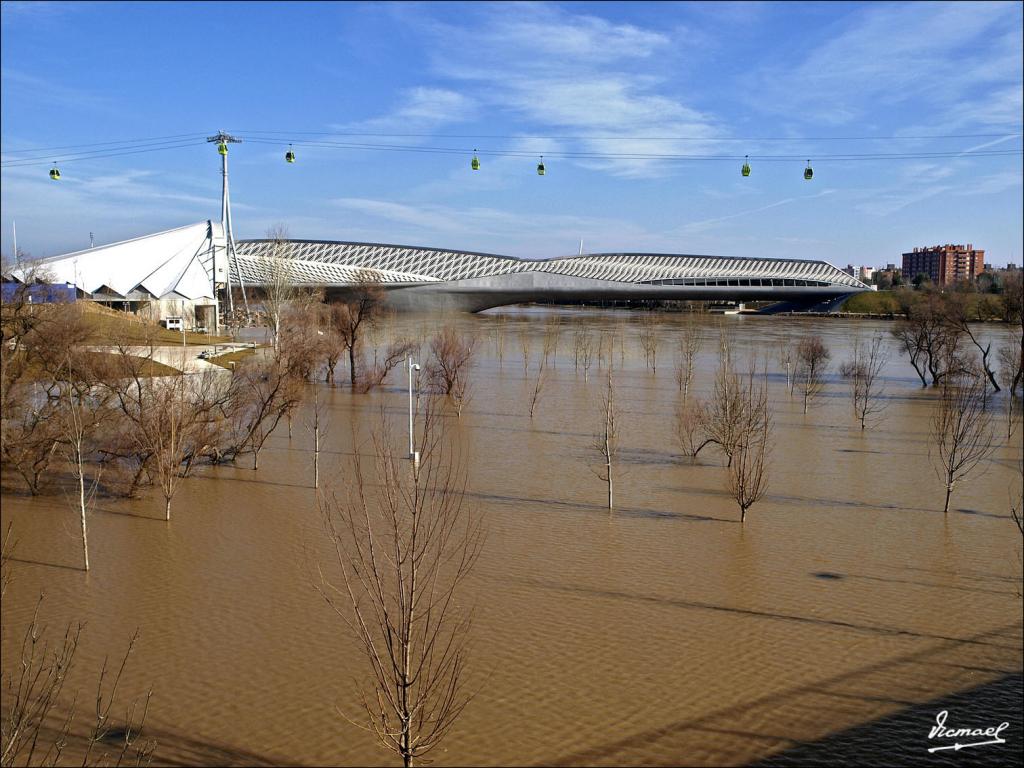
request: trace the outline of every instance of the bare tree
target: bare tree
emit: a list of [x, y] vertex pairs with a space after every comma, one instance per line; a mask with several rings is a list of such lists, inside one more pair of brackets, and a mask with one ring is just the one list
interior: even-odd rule
[[1013, 341], [1000, 348], [998, 355], [1000, 366], [1000, 377], [1011, 398], [1016, 396], [1017, 389], [1021, 388], [1023, 393], [1022, 381], [1024, 383], [1024, 333], [1020, 342]]
[[796, 364], [795, 349], [791, 338], [787, 335], [778, 342], [778, 358], [781, 366], [785, 368], [787, 380], [787, 389], [792, 397], [795, 386], [795, 379], [793, 375], [793, 370]]
[[589, 379], [589, 370], [592, 364], [594, 348], [593, 347], [593, 337], [589, 328], [585, 325], [581, 323], [576, 327], [574, 334], [574, 341], [576, 362], [577, 370], [582, 365], [585, 376], [585, 384]]
[[301, 380], [289, 369], [286, 358], [274, 357], [266, 360], [249, 360], [238, 366], [232, 376], [227, 415], [232, 424], [230, 443], [221, 453], [221, 458], [233, 459], [243, 452], [251, 451], [253, 455], [253, 470], [258, 469], [259, 454], [264, 444], [278, 424], [298, 405], [301, 399]]
[[507, 322], [505, 315], [498, 315], [495, 319], [495, 341], [496, 353], [499, 364], [499, 368], [503, 368], [503, 360], [505, 340], [505, 335]]
[[710, 442], [705, 431], [708, 420], [705, 406], [698, 397], [684, 398], [679, 404], [676, 410], [676, 435], [678, 444], [685, 455], [691, 458], [695, 458], [703, 447]]
[[[4, 668], [3, 683], [5, 710], [0, 728], [0, 766], [31, 765], [58, 765], [69, 742], [76, 708], [73, 703], [67, 715], [53, 725], [47, 725], [54, 715], [80, 643], [82, 625], [68, 625], [59, 645], [51, 646], [38, 616], [41, 597], [24, 634], [18, 663]], [[150, 694], [145, 695], [141, 715], [136, 700], [127, 705], [127, 719], [114, 735], [111, 713], [124, 670], [137, 638], [137, 632], [131, 639], [108, 692], [104, 693], [104, 681], [107, 675], [107, 662], [103, 664], [97, 685], [96, 718], [87, 736], [81, 764], [85, 766], [118, 765], [131, 761], [138, 765], [148, 765], [157, 744], [141, 739]], [[103, 741], [117, 743], [117, 753], [95, 753], [95, 745]]]
[[431, 360], [428, 364], [426, 373], [429, 387], [435, 392], [446, 395], [455, 407], [459, 417], [469, 397], [470, 374], [476, 343], [475, 337], [460, 334], [454, 326], [448, 325], [430, 342]]
[[321, 439], [321, 432], [327, 425], [327, 413], [320, 396], [318, 387], [313, 384], [313, 401], [312, 408], [306, 423], [307, 428], [313, 436], [313, 461], [314, 489], [319, 489], [319, 459]]
[[724, 343], [720, 347], [720, 360], [714, 383], [712, 398], [707, 407], [700, 409], [705, 421], [702, 426], [704, 441], [696, 447], [692, 455], [696, 456], [702, 448], [711, 443], [717, 444], [727, 458], [727, 466], [731, 467], [736, 449], [745, 431], [745, 424], [750, 415], [746, 412], [746, 397], [743, 391], [743, 379], [735, 370], [729, 345]]
[[981, 339], [972, 327], [968, 305], [969, 299], [967, 294], [955, 292], [945, 295], [944, 318], [946, 323], [949, 327], [948, 333], [966, 336], [977, 349], [980, 355], [981, 366], [985, 375], [991, 384], [995, 392], [1000, 392], [1000, 387], [995, 372], [991, 364], [990, 357], [992, 350], [992, 341], [983, 344]]
[[904, 308], [906, 318], [897, 322], [892, 332], [907, 353], [914, 368], [922, 382], [922, 387], [928, 386], [928, 375], [933, 386], [938, 387], [945, 376], [962, 373], [965, 367], [960, 351], [961, 331], [947, 321], [941, 294], [929, 294], [917, 304], [906, 304]]
[[797, 362], [797, 385], [801, 392], [803, 403], [803, 413], [807, 413], [808, 405], [821, 391], [824, 386], [824, 377], [831, 355], [820, 336], [809, 336], [801, 339], [797, 346], [796, 352]]
[[609, 369], [606, 388], [602, 401], [601, 412], [602, 416], [601, 431], [594, 437], [593, 447], [600, 455], [602, 463], [595, 471], [598, 478], [607, 483], [607, 501], [609, 509], [613, 509], [614, 504], [613, 487], [613, 461], [618, 451], [619, 410], [614, 398], [614, 387], [611, 373]]
[[543, 346], [543, 356], [546, 365], [550, 357], [554, 359], [554, 366], [557, 367], [557, 349], [560, 336], [560, 325], [561, 319], [559, 315], [554, 315], [547, 318], [545, 322]]
[[863, 431], [871, 416], [885, 409], [885, 404], [881, 397], [883, 393], [883, 384], [880, 377], [888, 357], [884, 344], [884, 339], [879, 335], [875, 335], [868, 344], [864, 344], [859, 336], [854, 339], [853, 352], [853, 359], [841, 365], [841, 374], [850, 380], [853, 409]]
[[991, 454], [995, 447], [992, 435], [990, 415], [984, 409], [983, 398], [986, 385], [984, 381], [964, 375], [949, 377], [945, 383], [933, 413], [931, 432], [931, 457], [937, 473], [944, 483], [946, 491], [944, 513], [948, 513], [950, 497], [956, 485], [966, 480], [979, 464]]
[[336, 553], [338, 576], [331, 580], [320, 565], [317, 590], [354, 636], [370, 668], [369, 685], [360, 686], [359, 694], [365, 713], [364, 725], [384, 747], [401, 757], [405, 766], [412, 766], [433, 751], [456, 723], [469, 699], [465, 692], [469, 616], [458, 602], [459, 589], [479, 556], [482, 538], [479, 520], [464, 504], [465, 473], [457, 458], [453, 456], [433, 407], [428, 404], [423, 422], [420, 471], [410, 472], [404, 455], [396, 456], [386, 423], [373, 436], [373, 469], [366, 468], [357, 451], [348, 470], [349, 488], [347, 495], [326, 494], [319, 500], [325, 530]]
[[340, 335], [344, 348], [348, 351], [350, 374], [350, 385], [354, 390], [357, 386], [357, 360], [364, 330], [376, 322], [383, 309], [383, 290], [368, 278], [364, 281], [354, 285], [346, 299], [332, 306], [332, 322]]
[[736, 443], [728, 475], [728, 489], [740, 509], [742, 523], [749, 508], [763, 497], [767, 489], [771, 423], [767, 395], [767, 371], [761, 378], [760, 383], [755, 382], [754, 364], [752, 364], [745, 386], [741, 388], [745, 418]]
[[87, 486], [86, 456], [89, 450], [87, 440], [91, 431], [95, 424], [95, 418], [83, 404], [81, 394], [69, 385], [64, 390], [62, 398], [63, 404], [63, 423], [65, 454], [76, 481], [77, 491], [76, 509], [79, 513], [83, 552], [83, 570], [88, 571], [89, 565], [87, 521], [87, 509], [95, 495], [99, 480], [99, 472], [94, 477], [92, 483]]
[[644, 352], [646, 365], [656, 373], [657, 353], [659, 342], [656, 323], [653, 317], [649, 315], [643, 315], [640, 322], [639, 341]]
[[679, 334], [677, 349], [675, 375], [679, 391], [683, 393], [684, 402], [688, 397], [693, 378], [695, 361], [702, 345], [700, 331], [692, 317], [688, 316], [682, 325]]
[[1017, 390], [1024, 378], [1024, 334], [1020, 345], [1015, 341], [1003, 346], [999, 350], [998, 357], [1000, 366], [999, 375], [1007, 393], [1005, 400], [1006, 412], [1007, 440], [1012, 436], [1016, 420], [1020, 417], [1020, 410], [1018, 400]]
[[547, 373], [546, 368], [545, 359], [542, 358], [537, 369], [530, 398], [529, 413], [531, 420], [534, 416], [535, 410], [538, 404], [546, 382]]
[[390, 343], [384, 351], [383, 357], [378, 356], [377, 349], [374, 350], [374, 361], [372, 365], [364, 367], [357, 377], [357, 384], [353, 391], [363, 394], [382, 384], [392, 370], [400, 364], [412, 353], [417, 349], [416, 343], [409, 339], [401, 338]]
[[190, 446], [190, 431], [194, 414], [187, 399], [184, 374], [153, 386], [150, 403], [151, 413], [150, 429], [145, 435], [153, 452], [153, 467], [157, 482], [164, 500], [165, 520], [169, 522], [172, 499], [179, 487], [182, 477], [182, 467]]
[[283, 225], [277, 225], [267, 231], [266, 236], [270, 243], [270, 253], [259, 257], [257, 266], [261, 274], [264, 316], [266, 324], [270, 332], [272, 344], [275, 354], [279, 349], [280, 337], [286, 314], [296, 294], [295, 275], [291, 260], [284, 256], [289, 233]]
[[519, 333], [520, 346], [523, 362], [524, 376], [528, 373], [529, 359], [531, 346], [529, 334], [529, 324], [524, 324]]

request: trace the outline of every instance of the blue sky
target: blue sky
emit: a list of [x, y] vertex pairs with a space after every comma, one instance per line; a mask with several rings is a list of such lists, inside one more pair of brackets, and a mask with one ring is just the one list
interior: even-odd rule
[[[1022, 5], [1018, 3], [309, 3], [2, 3], [2, 205], [0, 247], [9, 254], [13, 219], [20, 249], [43, 256], [104, 243], [220, 216], [219, 156], [202, 138], [223, 129], [244, 139], [230, 150], [230, 171], [236, 238], [259, 237], [281, 223], [293, 238], [381, 241], [540, 257], [574, 253], [581, 238], [588, 253], [619, 250], [828, 259], [832, 263], [882, 265], [915, 245], [964, 241], [986, 249], [992, 263], [1022, 262]], [[93, 159], [72, 159], [85, 145], [181, 135], [185, 146]], [[840, 160], [833, 155], [968, 152], [940, 158]], [[642, 158], [635, 155], [751, 156], [752, 175], [740, 177], [741, 160]], [[309, 145], [308, 141], [391, 145], [390, 151]], [[58, 184], [46, 178], [50, 160], [59, 162], [63, 178]], [[481, 171], [469, 170], [472, 148], [480, 149]], [[282, 159], [290, 141], [299, 158], [293, 166]], [[803, 180], [804, 158], [812, 160], [814, 180]], [[972, 152], [1014, 150], [1017, 154], [981, 157]], [[534, 173], [539, 154], [545, 154], [546, 176]], [[798, 159], [772, 162], [765, 155], [795, 155]]]

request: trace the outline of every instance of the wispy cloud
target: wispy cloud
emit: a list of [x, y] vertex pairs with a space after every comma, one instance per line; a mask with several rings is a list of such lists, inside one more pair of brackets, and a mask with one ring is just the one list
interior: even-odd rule
[[815, 194], [785, 198], [765, 205], [721, 216], [683, 224], [679, 229], [679, 233], [690, 233], [706, 231], [722, 223], [739, 218], [745, 218], [758, 213], [790, 204], [794, 202], [815, 199], [835, 194], [835, 189], [827, 189]]
[[377, 199], [348, 197], [330, 200], [332, 206], [349, 214], [353, 224], [344, 228], [349, 237], [380, 242], [396, 242], [413, 245], [426, 243], [463, 249], [489, 250], [480, 243], [503, 242], [502, 254], [527, 258], [544, 257], [572, 252], [571, 244], [582, 236], [592, 248], [640, 250], [647, 248], [668, 249], [674, 241], [664, 234], [649, 231], [628, 220], [567, 214], [530, 214], [484, 206], [455, 206], [436, 204], [409, 204]]
[[23, 99], [32, 103], [59, 104], [92, 110], [101, 110], [108, 109], [113, 105], [113, 100], [90, 89], [66, 85], [46, 78], [8, 67], [4, 67], [0, 72], [0, 76], [5, 94], [5, 100], [12, 98]]
[[438, 130], [444, 126], [472, 119], [476, 112], [476, 105], [473, 99], [456, 91], [445, 88], [419, 86], [403, 90], [399, 95], [398, 104], [387, 114], [366, 120], [331, 126], [335, 130], [349, 132], [364, 131], [368, 133], [391, 132], [406, 134], [427, 133]]
[[[1019, 107], [1015, 115], [1009, 108], [1019, 88], [1009, 85], [1019, 81], [1022, 60], [1019, 4], [995, 3], [926, 3], [870, 4], [856, 8], [838, 27], [835, 33], [812, 45], [807, 54], [793, 63], [766, 67], [761, 74], [753, 105], [762, 110], [784, 113], [798, 111], [809, 121], [836, 125], [868, 120], [875, 111], [903, 103], [925, 102], [934, 107], [958, 103], [957, 113], [950, 118], [995, 123], [1010, 118], [1016, 123], [1021, 119]], [[996, 110], [962, 112], [961, 100], [979, 97], [979, 89], [991, 89], [1005, 100]]]
[[[463, 26], [416, 16], [415, 22], [427, 36], [433, 50], [432, 73], [459, 84], [486, 108], [534, 127], [538, 131], [581, 138], [583, 150], [597, 154], [613, 150], [620, 154], [674, 154], [706, 150], [721, 133], [713, 116], [691, 106], [670, 92], [679, 84], [671, 83], [678, 52], [693, 34], [678, 24], [669, 32], [613, 22], [593, 15], [571, 13], [554, 6], [519, 4], [496, 8], [487, 6]], [[664, 164], [645, 158], [591, 159], [578, 162], [624, 176], [658, 176], [664, 171]], [[703, 142], [649, 141], [648, 137], [670, 137], [682, 135], [707, 140]]]

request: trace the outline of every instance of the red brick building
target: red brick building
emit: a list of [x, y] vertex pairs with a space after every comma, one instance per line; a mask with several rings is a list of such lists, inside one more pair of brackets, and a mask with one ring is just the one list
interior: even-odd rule
[[984, 250], [974, 250], [972, 244], [962, 245], [947, 244], [930, 247], [914, 248], [912, 252], [902, 253], [902, 272], [904, 280], [909, 283], [919, 274], [926, 274], [935, 286], [951, 285], [961, 280], [975, 280], [984, 270]]

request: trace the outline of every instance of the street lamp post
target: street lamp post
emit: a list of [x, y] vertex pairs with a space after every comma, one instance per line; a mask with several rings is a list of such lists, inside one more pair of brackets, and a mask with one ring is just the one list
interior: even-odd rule
[[418, 469], [420, 456], [419, 452], [415, 450], [414, 437], [414, 411], [413, 388], [413, 372], [421, 369], [420, 365], [414, 363], [411, 355], [407, 357], [408, 381], [409, 411], [409, 458], [413, 461], [414, 469]]

